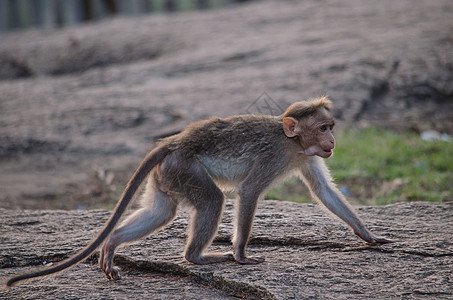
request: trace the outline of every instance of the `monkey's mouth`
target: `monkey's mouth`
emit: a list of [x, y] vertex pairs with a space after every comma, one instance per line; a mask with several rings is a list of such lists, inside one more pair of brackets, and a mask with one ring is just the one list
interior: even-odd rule
[[324, 151], [324, 155], [321, 156], [325, 158], [326, 158], [330, 157], [333, 153], [333, 149], [322, 149], [323, 153]]

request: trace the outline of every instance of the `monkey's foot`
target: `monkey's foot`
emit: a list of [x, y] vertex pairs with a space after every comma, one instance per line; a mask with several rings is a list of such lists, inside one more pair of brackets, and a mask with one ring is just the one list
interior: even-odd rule
[[234, 255], [229, 252], [225, 252], [227, 253], [211, 253], [203, 255], [193, 256], [187, 255], [185, 256], [188, 261], [193, 263], [202, 265], [206, 264], [210, 264], [228, 261], [235, 261]]
[[110, 279], [116, 280], [120, 280], [121, 278], [120, 274], [119, 273], [119, 268], [117, 267], [113, 267], [109, 270], [104, 270], [105, 276], [106, 274], [107, 279], [112, 280]]
[[114, 250], [109, 249], [108, 243], [105, 243], [101, 250], [99, 261], [100, 268], [102, 269], [108, 279], [118, 280], [122, 278], [121, 277], [119, 273], [119, 268], [113, 266], [113, 260]]
[[235, 260], [240, 264], [257, 264], [261, 263], [265, 261], [265, 258], [261, 257], [243, 257], [245, 258], [240, 258]]

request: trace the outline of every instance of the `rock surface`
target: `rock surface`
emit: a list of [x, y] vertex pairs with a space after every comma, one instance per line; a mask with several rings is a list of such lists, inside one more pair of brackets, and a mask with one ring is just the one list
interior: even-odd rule
[[[7, 208], [49, 208], [74, 209], [78, 206], [102, 208], [112, 198], [111, 191], [119, 194], [126, 181], [156, 138], [180, 130], [189, 122], [215, 115], [225, 116], [259, 110], [274, 114], [294, 101], [327, 94], [333, 99], [339, 127], [354, 124], [371, 124], [393, 128], [421, 130], [431, 129], [451, 133], [453, 129], [453, 5], [450, 0], [384, 0], [376, 2], [352, 0], [325, 3], [317, 0], [299, 1], [262, 1], [220, 10], [129, 18], [121, 18], [55, 31], [32, 30], [23, 32], [0, 33], [0, 137], [0, 206]], [[264, 92], [278, 104], [271, 110], [259, 101]]]
[[[191, 264], [182, 259], [187, 221], [186, 213], [180, 212], [174, 222], [162, 231], [134, 244], [120, 249], [116, 258], [117, 264], [122, 267], [123, 280], [109, 282], [95, 264], [95, 257], [76, 267], [55, 276], [32, 281], [0, 293], [0, 299], [77, 299], [81, 298], [102, 299], [233, 299], [237, 297], [253, 299], [451, 299], [453, 295], [453, 204], [404, 203], [381, 207], [362, 207], [357, 210], [372, 231], [380, 235], [393, 239], [397, 243], [380, 246], [369, 246], [358, 239], [341, 223], [315, 205], [266, 200], [260, 202], [248, 253], [267, 257], [263, 264], [245, 266], [232, 263], [225, 263], [203, 266]], [[0, 221], [0, 275], [2, 279], [16, 272], [35, 270], [37, 265], [58, 261], [84, 246], [95, 235], [109, 215], [108, 211], [101, 210], [79, 211], [32, 211], [0, 210], [2, 217]], [[228, 201], [225, 214], [217, 237], [210, 250], [228, 251], [232, 248], [229, 241], [232, 228], [233, 201]]]
[[[299, 1], [265, 1], [214, 11], [115, 19], [62, 30], [0, 33], [0, 208], [74, 209], [78, 207], [106, 207], [118, 194], [138, 163], [157, 138], [179, 131], [189, 122], [213, 115], [223, 116], [256, 111], [275, 114], [294, 101], [327, 94], [333, 99], [339, 125], [370, 124], [399, 129], [453, 131], [453, 6], [451, 0], [384, 0], [377, 2], [353, 0], [324, 3], [317, 0]], [[187, 219], [183, 213], [164, 231], [118, 251], [117, 262], [123, 269], [124, 280], [109, 283], [91, 260], [57, 276], [38, 280], [0, 293], [0, 299], [75, 299], [79, 298], [224, 299], [242, 298], [279, 299], [397, 299], [452, 299], [453, 233], [453, 204], [407, 203], [375, 208], [360, 208], [359, 213], [375, 233], [397, 240], [396, 244], [374, 247], [363, 244], [340, 223], [332, 219], [317, 206], [284, 202], [262, 201], [257, 215], [249, 252], [266, 256], [266, 263], [254, 266], [242, 266], [232, 263], [203, 266], [192, 265], [182, 259]], [[94, 236], [110, 213], [104, 210], [0, 210], [0, 278], [59, 260], [85, 245]], [[230, 202], [212, 250], [229, 250], [232, 227]]]

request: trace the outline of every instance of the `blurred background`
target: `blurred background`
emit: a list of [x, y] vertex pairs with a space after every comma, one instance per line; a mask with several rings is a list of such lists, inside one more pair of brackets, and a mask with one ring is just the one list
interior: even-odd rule
[[[336, 154], [327, 160], [339, 188], [355, 205], [381, 205], [403, 201], [453, 202], [453, 3], [449, 0], [383, 0], [379, 1], [257, 0], [253, 1], [217, 0], [109, 0], [0, 0], [0, 208], [37, 209], [73, 209], [112, 208], [139, 162], [158, 139], [181, 131], [188, 123], [215, 115], [222, 117], [235, 114], [256, 113], [278, 114], [293, 102], [325, 95], [332, 99], [338, 125]], [[310, 196], [300, 182], [294, 178], [269, 191], [265, 198], [309, 202]]]
[[181, 12], [195, 10], [219, 8], [237, 3], [247, 2], [252, 0], [68, 0], [64, 1], [58, 0], [0, 0], [0, 7], [1, 17], [0, 30], [21, 29], [30, 27], [53, 28], [73, 25], [85, 22], [100, 20], [100, 19], [117, 15], [127, 15], [134, 16], [152, 13]]

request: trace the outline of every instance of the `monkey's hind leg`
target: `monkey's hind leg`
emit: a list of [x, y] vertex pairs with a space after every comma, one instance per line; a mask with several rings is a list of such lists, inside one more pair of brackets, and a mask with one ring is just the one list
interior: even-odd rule
[[194, 162], [191, 167], [191, 172], [192, 176], [184, 186], [184, 190], [185, 195], [194, 208], [194, 212], [192, 216], [185, 253], [185, 258], [190, 262], [197, 264], [208, 264], [229, 261], [234, 261], [234, 257], [231, 252], [217, 253], [204, 253], [205, 249], [211, 244], [218, 229], [223, 210], [224, 202], [224, 196], [221, 190], [217, 186], [204, 168], [199, 163]]
[[234, 257], [231, 252], [219, 253], [204, 253], [204, 251], [211, 243], [217, 231], [221, 212], [222, 211], [223, 201], [221, 202], [217, 199], [209, 199], [218, 202], [215, 208], [211, 207], [208, 209], [199, 209], [194, 212], [189, 230], [189, 236], [185, 253], [185, 258], [190, 262], [197, 264], [208, 264], [222, 262], [230, 260], [230, 261], [234, 261]]
[[113, 266], [113, 257], [116, 248], [122, 244], [134, 241], [146, 236], [156, 231], [164, 226], [174, 218], [176, 212], [177, 204], [165, 193], [149, 184], [144, 197], [148, 196], [149, 189], [154, 189], [152, 194], [153, 198], [148, 205], [138, 210], [130, 216], [124, 221], [123, 225], [116, 229], [102, 247], [99, 262], [101, 268], [105, 273], [107, 278], [116, 280], [120, 278], [119, 269]]

